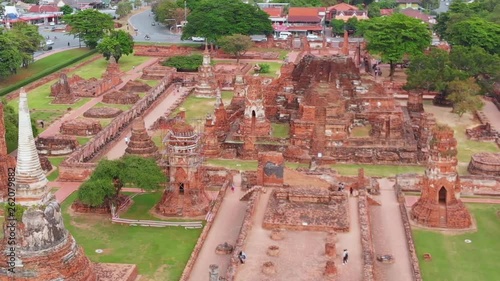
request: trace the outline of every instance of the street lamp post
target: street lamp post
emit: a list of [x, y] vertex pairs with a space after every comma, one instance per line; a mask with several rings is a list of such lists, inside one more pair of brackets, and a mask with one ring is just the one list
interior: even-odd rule
[[184, 1], [184, 20], [186, 23], [187, 19], [187, 1]]

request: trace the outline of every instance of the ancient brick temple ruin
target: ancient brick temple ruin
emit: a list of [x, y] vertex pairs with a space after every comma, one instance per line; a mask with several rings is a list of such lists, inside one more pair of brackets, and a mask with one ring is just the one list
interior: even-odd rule
[[434, 136], [430, 143], [430, 155], [423, 181], [421, 196], [417, 202], [412, 207], [411, 214], [411, 218], [418, 223], [430, 227], [453, 228], [466, 228], [470, 227], [472, 223], [471, 216], [463, 203], [460, 199], [461, 187], [460, 179], [456, 170], [457, 162], [457, 143], [452, 129], [444, 125], [437, 125], [434, 131]]
[[161, 200], [156, 206], [156, 210], [159, 214], [170, 216], [197, 216], [206, 214], [208, 210], [209, 198], [205, 191], [205, 185], [201, 183], [202, 173], [203, 173], [200, 135], [195, 131], [193, 127], [181, 119], [177, 119], [168, 132], [163, 141], [165, 147], [164, 156], [169, 172], [169, 186], [165, 191]]
[[[60, 206], [54, 198], [44, 205], [29, 207], [22, 216], [22, 220], [17, 221], [16, 234], [16, 255], [17, 259], [10, 264], [6, 264], [5, 259], [2, 261], [0, 269], [0, 280], [17, 280], [21, 281], [50, 280], [93, 281], [99, 280], [94, 270], [94, 266], [85, 255], [83, 249], [78, 245], [73, 237], [65, 227], [64, 224]], [[7, 239], [10, 234], [8, 227], [4, 227], [4, 238], [1, 245], [2, 253], [8, 253], [10, 250]], [[15, 266], [15, 274], [8, 273], [7, 269]]]
[[132, 126], [132, 131], [129, 143], [127, 145], [125, 152], [127, 154], [153, 158], [157, 160], [160, 156], [158, 149], [155, 144], [151, 139], [145, 127], [144, 121], [141, 117], [134, 119]]
[[64, 73], [62, 73], [58, 82], [57, 82], [51, 86], [51, 94], [54, 98], [52, 102], [54, 104], [71, 104], [77, 101], [79, 99], [71, 89], [70, 84], [69, 84], [67, 75]]
[[203, 56], [203, 60], [202, 64], [199, 69], [200, 76], [198, 81], [195, 86], [194, 95], [198, 97], [215, 97], [218, 86], [216, 79], [215, 79], [213, 67], [211, 64], [211, 59], [209, 50], [206, 44], [205, 49]]
[[78, 141], [77, 141], [76, 137], [72, 136], [68, 136], [56, 135], [57, 136], [41, 137], [39, 136], [35, 141], [36, 147], [39, 155], [51, 156], [55, 156], [66, 155], [72, 153], [79, 145]]
[[500, 153], [493, 153], [483, 152], [481, 153], [477, 153], [472, 156], [468, 167], [468, 171], [472, 174], [477, 175], [493, 176], [500, 177]]
[[[309, 160], [311, 156], [322, 155], [322, 160], [327, 161], [367, 163], [416, 163], [417, 143], [411, 125], [411, 121], [406, 109], [397, 104], [392, 96], [384, 91], [382, 86], [371, 81], [361, 79], [360, 75], [351, 58], [345, 57], [323, 57], [305, 56], [292, 72], [292, 79], [294, 83], [294, 96], [286, 95], [281, 100], [288, 101], [279, 109], [278, 114], [292, 116], [290, 122], [290, 146], [284, 157], [290, 160]], [[369, 128], [369, 135], [364, 137], [353, 137], [352, 132], [357, 127]]]
[[7, 153], [7, 146], [5, 136], [5, 127], [4, 118], [3, 105], [4, 104], [0, 103], [0, 200], [7, 197], [8, 191], [9, 173], [10, 169], [14, 169], [15, 167], [16, 159], [12, 156]]
[[74, 120], [67, 120], [62, 123], [60, 129], [60, 133], [65, 135], [82, 136], [89, 136], [97, 134], [98, 132], [102, 130], [102, 126], [100, 122], [96, 120], [88, 119], [76, 119]]
[[44, 204], [49, 199], [50, 189], [47, 185], [48, 181], [41, 166], [32, 131], [30, 114], [28, 106], [27, 94], [22, 87], [19, 96], [19, 137], [17, 153], [17, 161], [15, 174], [16, 186], [16, 203], [26, 205], [33, 205]]

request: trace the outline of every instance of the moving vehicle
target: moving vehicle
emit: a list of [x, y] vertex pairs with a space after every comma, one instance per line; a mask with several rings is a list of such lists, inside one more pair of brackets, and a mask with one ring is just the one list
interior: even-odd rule
[[251, 40], [255, 42], [265, 42], [267, 41], [267, 37], [264, 35], [250, 35]]
[[54, 43], [55, 42], [51, 40], [47, 40], [46, 43], [46, 45], [53, 45]]
[[305, 37], [309, 40], [316, 40], [321, 38], [317, 35], [315, 34], [309, 34]]
[[154, 26], [156, 25], [155, 22], [152, 22], [151, 25]]
[[203, 37], [197, 37], [193, 36], [191, 39], [192, 41], [197, 42], [205, 42], [205, 38]]

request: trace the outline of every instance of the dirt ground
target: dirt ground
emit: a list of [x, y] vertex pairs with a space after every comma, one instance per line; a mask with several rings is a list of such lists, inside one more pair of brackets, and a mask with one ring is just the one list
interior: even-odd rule
[[328, 188], [330, 185], [329, 183], [316, 177], [310, 176], [304, 174], [291, 169], [285, 168], [284, 179], [284, 183], [291, 186], [312, 186], [324, 188]]

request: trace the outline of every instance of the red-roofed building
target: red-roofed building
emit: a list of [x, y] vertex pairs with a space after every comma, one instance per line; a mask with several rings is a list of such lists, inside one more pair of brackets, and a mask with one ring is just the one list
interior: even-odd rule
[[435, 18], [434, 17], [423, 13], [419, 11], [412, 8], [406, 8], [408, 9], [401, 10], [401, 13], [407, 16], [418, 19], [422, 20], [422, 22], [429, 24], [435, 24], [436, 22]]
[[40, 5], [42, 6], [36, 5], [32, 5], [28, 11], [30, 13], [51, 13], [60, 12], [60, 8], [54, 5], [55, 6], [49, 5]]
[[[289, 9], [288, 16], [286, 26], [286, 30], [296, 34], [306, 34], [315, 33], [317, 34], [322, 32], [324, 28], [324, 22], [326, 10], [324, 7], [293, 7]], [[278, 27], [274, 26], [276, 31], [281, 31], [282, 27]]]
[[263, 8], [261, 9], [269, 15], [269, 19], [274, 23], [282, 23], [286, 22], [287, 18], [285, 14], [284, 16], [284, 11], [283, 7], [271, 7], [267, 8]]
[[339, 3], [339, 4], [332, 6], [331, 6], [327, 8], [326, 20], [328, 22], [332, 20], [333, 19], [339, 19], [345, 21], [349, 20], [351, 18], [355, 17], [359, 20], [369, 19], [368, 18], [368, 16], [367, 11], [361, 10], [360, 10], [355, 6], [350, 5], [345, 3]]
[[383, 16], [389, 16], [393, 14], [394, 13], [394, 9], [380, 9], [380, 15]]

